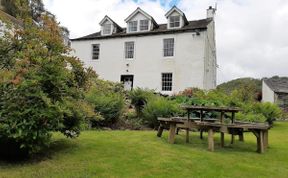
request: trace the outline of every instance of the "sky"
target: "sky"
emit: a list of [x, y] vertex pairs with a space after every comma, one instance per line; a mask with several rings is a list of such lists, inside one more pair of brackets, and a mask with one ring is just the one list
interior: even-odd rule
[[96, 32], [100, 30], [99, 23], [106, 14], [122, 27], [126, 26], [124, 20], [138, 7], [140, 7], [149, 14], [154, 17], [157, 23], [166, 23], [165, 14], [174, 4], [185, 13], [188, 20], [194, 20], [206, 18], [206, 9], [210, 6], [217, 4], [217, 10], [215, 19], [216, 25], [217, 63], [219, 67], [217, 71], [217, 84], [242, 77], [251, 77], [256, 78], [271, 77], [276, 75], [283, 76], [288, 76], [288, 0], [44, 0], [45, 8], [55, 14], [61, 25], [68, 27], [71, 33], [71, 38], [79, 37]]

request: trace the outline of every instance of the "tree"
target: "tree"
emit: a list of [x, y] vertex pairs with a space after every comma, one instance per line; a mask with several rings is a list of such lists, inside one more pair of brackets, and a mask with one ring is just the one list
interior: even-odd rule
[[23, 150], [27, 153], [36, 153], [49, 143], [52, 131], [59, 131], [68, 137], [77, 137], [80, 133], [80, 125], [82, 121], [88, 117], [94, 117], [94, 108], [85, 101], [84, 94], [91, 84], [91, 79], [97, 77], [95, 73], [90, 69], [85, 69], [79, 59], [69, 56], [70, 49], [63, 44], [62, 36], [62, 32], [56, 21], [48, 16], [41, 16], [42, 25], [36, 25], [28, 12], [31, 10], [25, 5], [16, 7], [23, 12], [22, 15], [23, 26], [19, 28], [15, 27], [13, 34], [7, 33], [5, 37], [0, 40], [1, 49], [0, 52], [0, 111], [0, 144], [6, 144], [1, 146], [1, 151], [9, 144], [13, 144], [16, 150]]
[[42, 0], [2, 0], [2, 3], [4, 7], [6, 12], [11, 15], [15, 17], [22, 17], [25, 15], [29, 14], [32, 18], [34, 20], [38, 22], [40, 17], [41, 17], [41, 14], [45, 12], [44, 4], [43, 4]]

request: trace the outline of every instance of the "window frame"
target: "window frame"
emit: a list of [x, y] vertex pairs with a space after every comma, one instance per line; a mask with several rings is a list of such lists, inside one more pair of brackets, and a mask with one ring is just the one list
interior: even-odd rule
[[[92, 46], [92, 60], [95, 61], [100, 60], [100, 44], [94, 44], [90, 45]], [[95, 51], [93, 50], [96, 48], [93, 48], [97, 46], [98, 47], [98, 51]], [[98, 55], [97, 53], [98, 52]]]
[[[103, 25], [102, 32], [103, 35], [110, 35], [112, 32], [112, 25], [109, 21], [109, 23], [106, 23]], [[109, 29], [109, 33], [104, 33], [107, 32], [106, 30], [108, 29], [107, 26], [108, 28], [108, 26], [109, 24]]]
[[[140, 27], [139, 28], [140, 31], [148, 31], [149, 30], [149, 20], [148, 19], [141, 20], [139, 21]], [[147, 22], [147, 29], [145, 28], [144, 30], [143, 27], [146, 27], [146, 24], [144, 24], [144, 21], [145, 23]], [[145, 26], [144, 26], [145, 25]]]
[[[181, 24], [181, 19], [180, 15], [173, 15], [175, 16], [170, 16], [169, 19], [169, 28], [180, 28]], [[176, 20], [175, 18], [179, 18], [179, 21], [178, 19]], [[177, 24], [178, 23], [178, 26], [174, 25]], [[173, 18], [173, 22], [172, 20]], [[172, 23], [173, 25], [171, 25]]]
[[161, 91], [165, 92], [169, 92], [173, 91], [173, 73], [171, 72], [163, 72], [165, 73], [161, 73]]
[[[164, 38], [163, 41], [163, 57], [166, 58], [170, 58], [175, 56], [175, 39], [173, 38]], [[171, 46], [170, 47], [168, 43], [166, 46], [165, 42], [168, 40], [173, 40], [173, 44], [172, 48]], [[172, 53], [171, 50], [169, 53], [169, 49], [170, 50], [172, 49]], [[167, 54], [166, 52], [167, 49]]]
[[[135, 42], [133, 41], [126, 41], [124, 44], [124, 55], [125, 59], [132, 60], [135, 58]], [[127, 45], [130, 45], [133, 44], [133, 48], [128, 48], [129, 46]], [[131, 55], [132, 53], [132, 56], [129, 56], [129, 54]]]
[[[137, 32], [138, 30], [138, 21], [131, 21], [129, 22], [128, 23], [128, 28], [129, 32]], [[137, 30], [133, 31], [132, 30], [132, 24], [133, 26], [134, 24], [133, 29], [135, 28]]]

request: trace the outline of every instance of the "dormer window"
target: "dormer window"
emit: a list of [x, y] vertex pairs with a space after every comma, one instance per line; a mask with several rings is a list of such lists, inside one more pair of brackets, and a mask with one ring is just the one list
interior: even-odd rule
[[111, 32], [112, 28], [111, 30], [112, 24], [111, 23], [107, 23], [103, 25], [103, 35], [107, 35], [111, 34]]
[[137, 32], [138, 21], [132, 21], [130, 22], [129, 23], [129, 32]]
[[110, 18], [107, 16], [105, 16], [101, 21], [99, 24], [100, 24], [101, 28], [101, 35], [105, 36], [110, 35], [112, 35], [114, 33], [120, 32], [124, 30], [116, 23]]
[[147, 31], [149, 28], [149, 20], [140, 20], [140, 31]]
[[180, 16], [170, 16], [169, 22], [170, 20], [169, 24], [170, 22], [170, 28], [176, 28], [180, 27]]
[[153, 18], [153, 17], [146, 13], [146, 12], [139, 8], [136, 9], [136, 10], [125, 19], [125, 21], [127, 24], [127, 28], [126, 32], [129, 33], [141, 32], [153, 30], [154, 28], [158, 28], [159, 26]]

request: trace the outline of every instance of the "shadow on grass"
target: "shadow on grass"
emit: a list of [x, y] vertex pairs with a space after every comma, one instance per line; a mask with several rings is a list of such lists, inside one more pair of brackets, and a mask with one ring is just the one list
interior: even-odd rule
[[[217, 135], [220, 133], [216, 133], [214, 139], [214, 151], [220, 153], [249, 153], [254, 153], [259, 154], [255, 151], [257, 150], [256, 136], [255, 138], [255, 142], [250, 139], [246, 141], [243, 142], [238, 140], [237, 136], [235, 136], [234, 144], [231, 144], [231, 135], [225, 134], [225, 143], [224, 147], [221, 147], [220, 139], [220, 135]], [[189, 143], [186, 143], [186, 136], [184, 132], [180, 132], [179, 135], [176, 135], [174, 144], [184, 146], [182, 147], [187, 147], [199, 150], [207, 150], [208, 152], [208, 146], [207, 133], [204, 133], [203, 139], [200, 139], [200, 133], [198, 132], [193, 132], [193, 134], [190, 133], [189, 139]], [[162, 141], [167, 143], [168, 145], [168, 133], [167, 133], [163, 135], [161, 139]]]
[[[1, 153], [0, 156], [0, 166], [5, 167], [7, 163], [10, 164], [16, 165], [31, 164], [35, 164], [42, 161], [46, 160], [51, 159], [56, 155], [60, 154], [64, 154], [68, 153], [73, 152], [78, 145], [74, 142], [69, 139], [66, 139], [62, 138], [64, 139], [59, 139], [51, 142], [50, 146], [42, 150], [38, 153], [28, 156], [25, 151], [19, 153], [15, 155], [16, 154], [11, 155], [12, 150], [10, 150], [10, 153], [5, 154]], [[0, 149], [4, 147], [0, 144]]]

